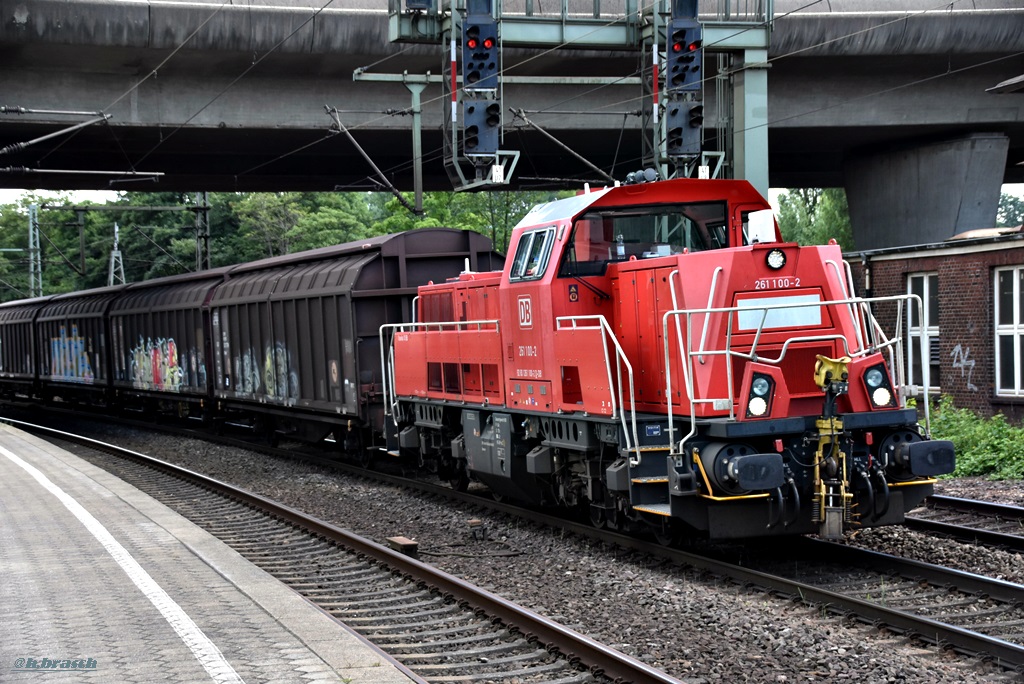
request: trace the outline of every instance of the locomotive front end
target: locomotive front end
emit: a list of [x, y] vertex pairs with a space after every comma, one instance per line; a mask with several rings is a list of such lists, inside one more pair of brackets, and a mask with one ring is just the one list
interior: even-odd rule
[[696, 497], [708, 500], [708, 528], [713, 537], [816, 532], [825, 538], [838, 538], [850, 529], [903, 522], [904, 515], [931, 493], [935, 477], [954, 470], [954, 451], [951, 442], [928, 439], [926, 405], [922, 416], [906, 402], [911, 390], [904, 381], [902, 334], [910, 308], [921, 304], [911, 296], [866, 299], [853, 296], [852, 278], [837, 246], [807, 247], [770, 241], [745, 247], [733, 256], [729, 275], [711, 262], [706, 266], [719, 274], [719, 285], [709, 295], [710, 305], [665, 313], [664, 336], [671, 339], [677, 318], [686, 334], [678, 338], [680, 378], [693, 417], [676, 453], [677, 471], [693, 463]]

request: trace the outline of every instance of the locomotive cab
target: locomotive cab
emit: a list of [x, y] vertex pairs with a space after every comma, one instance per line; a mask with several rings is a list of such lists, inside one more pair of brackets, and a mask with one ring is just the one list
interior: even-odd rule
[[[928, 439], [914, 409], [905, 406], [901, 325], [912, 297], [858, 299], [838, 246], [803, 247], [782, 241], [767, 204], [745, 181], [701, 181], [685, 179], [600, 190], [539, 206], [515, 228], [503, 273], [471, 274], [420, 288], [417, 323], [381, 332], [392, 345], [390, 413], [404, 436], [402, 444], [434, 459], [440, 472], [461, 487], [472, 478], [484, 482], [499, 496], [582, 509], [596, 524], [628, 527], [641, 524], [669, 537], [684, 533], [726, 538], [816, 532], [832, 539], [860, 526], [897, 523], [932, 490], [933, 477], [953, 470], [952, 444]], [[880, 320], [894, 323], [886, 335]]]

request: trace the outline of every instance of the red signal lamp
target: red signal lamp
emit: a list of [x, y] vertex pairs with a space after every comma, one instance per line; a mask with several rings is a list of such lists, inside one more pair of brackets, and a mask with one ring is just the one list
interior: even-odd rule
[[475, 38], [469, 38], [466, 42], [466, 46], [470, 49], [476, 49], [478, 42]]
[[[491, 38], [485, 38], [483, 43], [483, 47], [486, 49], [490, 49], [494, 47], [494, 40]], [[474, 46], [471, 47], [475, 47], [475, 44]]]

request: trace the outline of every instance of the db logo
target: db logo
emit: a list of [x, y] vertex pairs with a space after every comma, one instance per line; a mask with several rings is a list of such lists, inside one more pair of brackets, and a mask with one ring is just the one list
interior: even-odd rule
[[521, 328], [529, 329], [532, 328], [532, 305], [530, 296], [526, 295], [518, 297], [518, 308], [519, 324]]

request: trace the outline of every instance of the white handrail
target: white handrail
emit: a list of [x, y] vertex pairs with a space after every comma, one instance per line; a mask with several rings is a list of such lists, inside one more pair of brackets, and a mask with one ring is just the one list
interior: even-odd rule
[[[668, 429], [674, 456], [681, 454], [685, 442], [696, 434], [696, 422], [692, 418], [694, 405], [728, 402], [730, 419], [734, 419], [736, 399], [731, 374], [727, 372], [727, 396], [706, 398], [695, 396], [694, 357], [715, 356], [743, 359], [773, 365], [779, 365], [790, 350], [791, 345], [809, 342], [838, 342], [847, 356], [858, 358], [881, 351], [886, 352], [894, 386], [899, 396], [899, 406], [906, 407], [905, 384], [906, 378], [903, 357], [902, 319], [904, 305], [916, 301], [922, 307], [920, 296], [904, 294], [891, 296], [867, 298], [849, 298], [811, 302], [769, 304], [753, 307], [709, 307], [702, 309], [674, 309], [663, 314], [662, 331], [665, 342], [665, 364]], [[855, 349], [847, 335], [836, 333], [816, 335], [792, 336], [783, 341], [777, 357], [768, 358], [758, 355], [758, 348], [769, 310], [794, 309], [807, 307], [845, 307], [865, 312], [868, 319], [859, 322], [870, 325], [877, 334], [878, 343], [869, 348], [863, 345], [862, 333], [857, 316], [852, 317], [856, 338]], [[686, 436], [677, 441], [672, 437], [675, 433], [672, 394], [672, 366], [667, 342], [670, 317], [674, 318], [678, 329], [680, 317], [686, 317], [686, 342], [680, 359], [687, 396], [691, 409], [691, 426]], [[703, 316], [704, 328], [712, 315], [725, 315], [727, 322], [725, 349], [706, 349], [704, 338], [696, 352], [693, 347], [693, 325], [695, 317]], [[736, 313], [758, 311], [762, 312], [758, 325], [750, 332], [755, 336], [749, 352], [732, 350], [733, 325]], [[892, 338], [887, 337], [871, 311], [870, 304], [893, 302], [897, 307], [895, 330]], [[925, 430], [929, 431], [930, 411], [925, 405]], [[927, 398], [928, 383], [924, 382], [924, 391]], [[731, 370], [732, 363], [728, 362], [727, 371]]]
[[[851, 321], [857, 334], [858, 348], [863, 349], [865, 345], [861, 330], [862, 324], [857, 314], [857, 310], [852, 304], [848, 304], [847, 309], [850, 315]], [[853, 290], [847, 287], [847, 282], [837, 263], [832, 260], [826, 260], [825, 263], [831, 266], [835, 271], [836, 277], [841, 287], [845, 299], [849, 299]]]
[[[384, 405], [385, 417], [390, 416], [397, 427], [398, 422], [397, 417], [398, 399], [394, 384], [395, 380], [394, 359], [394, 335], [401, 332], [411, 332], [418, 329], [431, 329], [436, 328], [442, 332], [449, 328], [458, 331], [474, 325], [481, 331], [485, 325], [493, 325], [496, 333], [500, 328], [500, 323], [498, 319], [488, 320], [455, 321], [439, 322], [413, 322], [389, 324], [382, 325], [379, 330], [379, 337], [382, 377], [382, 401]], [[387, 330], [391, 332], [386, 350], [385, 343]]]
[[[639, 441], [636, 424], [634, 380], [632, 367], [606, 319], [603, 315], [588, 315], [584, 316], [570, 316], [556, 317], [556, 330], [585, 330], [601, 329], [606, 367], [606, 371], [612, 405], [613, 418], [617, 410], [625, 438], [627, 451], [634, 451], [635, 456], [630, 460], [633, 466], [640, 464]], [[633, 443], [630, 446], [630, 426], [626, 426], [625, 409], [623, 396], [622, 365], [626, 366], [629, 388], [630, 412]], [[616, 375], [619, 400], [616, 406], [615, 393], [612, 387], [612, 379], [607, 347], [608, 339], [613, 343], [616, 353]], [[581, 321], [596, 321], [599, 325], [582, 327], [577, 324]], [[572, 323], [570, 327], [563, 327], [564, 322]]]
[[[721, 266], [718, 266], [713, 273], [713, 276], [709, 292], [707, 308], [709, 309], [712, 307], [717, 286], [718, 278], [719, 274], [725, 269]], [[705, 315], [704, 324], [701, 337], [700, 351], [703, 351], [706, 339], [710, 315]], [[702, 356], [698, 356], [699, 362], [703, 365], [704, 361]]]

